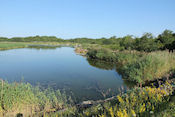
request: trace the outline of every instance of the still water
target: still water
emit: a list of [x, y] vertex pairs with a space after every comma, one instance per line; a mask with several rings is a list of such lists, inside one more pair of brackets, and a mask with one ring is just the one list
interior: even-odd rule
[[116, 72], [115, 67], [111, 64], [104, 63], [97, 61], [91, 60], [87, 60], [85, 57], [78, 55], [74, 52], [74, 48], [66, 47], [60, 47], [62, 48], [48, 49], [36, 49], [32, 48], [14, 49], [10, 50], [0, 51], [0, 78], [1, 78], [9, 82], [18, 81], [28, 82], [34, 85], [39, 85], [43, 87], [51, 87], [55, 89], [65, 90], [68, 93], [75, 98], [80, 101], [85, 100], [93, 100], [102, 99], [118, 94], [121, 87], [126, 88], [126, 86], [120, 75]]

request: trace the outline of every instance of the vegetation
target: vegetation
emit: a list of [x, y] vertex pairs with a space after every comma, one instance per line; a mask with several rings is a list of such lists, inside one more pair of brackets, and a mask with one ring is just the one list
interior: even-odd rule
[[135, 81], [139, 83], [145, 83], [147, 81], [152, 81], [158, 79], [162, 79], [160, 78], [167, 77], [167, 79], [170, 74], [171, 76], [171, 70], [172, 72], [175, 68], [175, 55], [170, 54], [167, 52], [153, 52], [142, 56], [142, 57], [138, 59], [134, 62], [124, 65], [124, 67], [122, 69], [124, 73], [123, 72], [123, 77], [127, 78], [132, 81]]
[[39, 49], [43, 48], [41, 49], [53, 48], [53, 49], [58, 47], [67, 46], [73, 47], [77, 44], [73, 44], [66, 42], [68, 43], [60, 42], [0, 42], [0, 50], [17, 49], [15, 48], [34, 48]]
[[68, 43], [72, 43], [96, 45], [99, 45], [105, 48], [108, 48], [114, 50], [134, 50], [148, 52], [160, 50], [164, 50], [168, 49], [172, 53], [174, 48], [175, 50], [175, 34], [174, 32], [169, 30], [165, 30], [165, 31], [156, 37], [155, 37], [150, 33], [144, 33], [143, 36], [139, 37], [134, 37], [130, 35], [118, 38], [115, 36], [108, 38], [91, 39], [89, 38], [78, 38], [66, 40], [61, 39], [54, 36], [42, 36], [24, 37], [14, 37], [12, 38], [0, 37], [0, 42], [41, 42], [51, 42]]
[[51, 116], [55, 117], [59, 116], [76, 117], [88, 117], [92, 116], [103, 117], [123, 117], [136, 116], [164, 115], [164, 111], [168, 117], [168, 115], [175, 115], [175, 104], [174, 100], [170, 96], [172, 95], [173, 89], [172, 85], [167, 82], [159, 87], [158, 88], [154, 87], [148, 87], [140, 88], [138, 87], [131, 90], [127, 91], [127, 93], [122, 93], [112, 100], [106, 102], [101, 104], [95, 105], [89, 108], [79, 108], [70, 105], [72, 102], [71, 98], [66, 96], [65, 93], [61, 93], [59, 90], [55, 91], [50, 88], [42, 90], [38, 87], [34, 87], [27, 83], [11, 83], [5, 82], [1, 80], [0, 84], [1, 84], [0, 90], [1, 94], [0, 99], [0, 112], [1, 116], [14, 116], [18, 115], [29, 116]]
[[122, 74], [123, 78], [125, 78], [128, 80], [133, 81], [137, 83], [144, 84], [145, 82], [152, 81], [158, 79], [160, 79], [167, 76], [167, 75], [171, 75], [171, 71], [175, 70], [175, 55], [173, 54], [169, 54], [169, 52], [164, 51], [160, 51], [148, 53], [138, 52], [131, 52], [127, 51], [123, 52], [115, 52], [111, 50], [103, 48], [94, 48], [96, 49], [91, 49], [87, 52], [87, 56], [92, 59], [98, 59], [104, 61], [110, 62], [114, 62], [115, 64], [119, 65], [117, 70]]
[[[141, 116], [145, 116], [145, 117], [153, 115], [160, 115], [164, 112], [166, 112], [164, 110], [166, 107], [168, 101], [169, 103], [170, 99], [169, 95], [171, 95], [173, 90], [172, 89], [171, 85], [167, 82], [166, 85], [161, 86], [158, 88], [150, 87], [140, 88], [136, 88], [130, 91], [129, 91], [125, 94], [118, 95], [116, 99], [110, 102], [105, 102], [107, 103], [97, 105], [87, 109], [82, 112], [82, 115], [90, 117], [90, 116], [105, 117], [124, 117]], [[170, 106], [168, 107], [166, 111], [167, 115], [173, 116], [175, 113], [174, 102], [172, 101]], [[160, 110], [162, 110], [161, 114], [156, 112], [160, 112]]]
[[[50, 88], [46, 89], [42, 89], [39, 87], [34, 87], [27, 83], [9, 83], [2, 80], [0, 82], [0, 116], [14, 116], [22, 114], [25, 116], [75, 116], [90, 117], [88, 116], [107, 117], [119, 117], [142, 116], [175, 116], [175, 104], [173, 94], [173, 90], [174, 82], [169, 83], [169, 78], [174, 78], [175, 64], [175, 54], [172, 52], [175, 48], [175, 32], [166, 29], [163, 33], [155, 37], [150, 33], [146, 33], [139, 37], [135, 37], [128, 35], [124, 37], [118, 38], [114, 36], [109, 38], [89, 39], [91, 38], [80, 38], [65, 40], [52, 36], [17, 37], [11, 38], [0, 37], [0, 50], [8, 49], [29, 47], [36, 48], [54, 48], [61, 45], [68, 46], [72, 45], [76, 47], [75, 51], [83, 55], [87, 55], [88, 62], [92, 65], [106, 70], [115, 68], [123, 77], [125, 79], [130, 82], [135, 82], [141, 86], [137, 87], [119, 95], [113, 100], [93, 106], [89, 108], [77, 108], [76, 105], [71, 105], [73, 102], [70, 97], [67, 97], [65, 93], [58, 90], [54, 90]], [[142, 87], [142, 85], [166, 78], [168, 82], [162, 85], [158, 84], [158, 87]]]
[[106, 48], [108, 48], [114, 50], [135, 50], [139, 51], [150, 52], [160, 50], [164, 50], [168, 49], [171, 52], [173, 52], [173, 49], [175, 49], [175, 33], [172, 32], [174, 31], [166, 30], [164, 32], [156, 37], [155, 37], [150, 33], [144, 33], [143, 36], [139, 37], [134, 37], [130, 35], [129, 35], [122, 37], [118, 38], [114, 36], [109, 38], [91, 39], [84, 38], [80, 38], [68, 40], [69, 41], [75, 43], [88, 44], [92, 44], [101, 45], [101, 47]]
[[1, 36], [0, 41], [4, 42], [2, 41], [15, 42], [59, 42], [63, 41], [63, 40], [54, 36], [34, 36], [32, 37], [18, 37], [8, 38], [2, 37]]
[[41, 90], [41, 88], [32, 86], [28, 83], [12, 83], [4, 82], [2, 79], [0, 83], [1, 84], [0, 91], [1, 92], [0, 99], [0, 114], [6, 116], [14, 116], [20, 113], [21, 113], [25, 116], [27, 116], [35, 114], [47, 112], [51, 112], [63, 109], [69, 106], [68, 103], [71, 103], [71, 98], [67, 97], [64, 92], [62, 93], [61, 94], [60, 90], [55, 91], [50, 88], [43, 90]]
[[2, 43], [1, 41], [0, 46], [0, 50], [12, 49], [17, 48], [22, 48], [26, 47], [26, 44], [22, 43], [14, 43], [4, 42]]

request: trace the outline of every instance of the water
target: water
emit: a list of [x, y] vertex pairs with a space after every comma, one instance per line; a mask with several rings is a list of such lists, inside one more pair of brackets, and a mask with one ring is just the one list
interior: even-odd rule
[[28, 48], [8, 50], [4, 51], [0, 51], [0, 77], [9, 82], [17, 81], [18, 82], [22, 80], [24, 82], [28, 82], [34, 85], [40, 85], [44, 87], [48, 87], [49, 86], [55, 89], [65, 90], [68, 94], [73, 95], [75, 99], [79, 101], [86, 100], [94, 100], [103, 99], [115, 95], [119, 93], [119, 89], [122, 87], [126, 88], [126, 86], [120, 75], [116, 72], [115, 68], [112, 64], [91, 60], [87, 60], [85, 57], [78, 55], [74, 52], [74, 48], [66, 47], [60, 47], [62, 48], [50, 49], [40, 49]]

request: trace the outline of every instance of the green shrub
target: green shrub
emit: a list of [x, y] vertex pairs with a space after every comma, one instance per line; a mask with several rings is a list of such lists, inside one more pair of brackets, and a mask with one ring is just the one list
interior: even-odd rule
[[161, 78], [169, 73], [170, 73], [170, 71], [174, 69], [175, 63], [174, 55], [171, 55], [167, 52], [154, 52], [146, 55], [141, 58], [140, 58], [136, 61], [132, 62], [128, 64], [127, 65], [126, 63], [122, 69], [123, 73], [123, 77], [128, 79], [128, 80], [137, 82], [138, 83], [145, 83], [146, 81], [150, 81]]

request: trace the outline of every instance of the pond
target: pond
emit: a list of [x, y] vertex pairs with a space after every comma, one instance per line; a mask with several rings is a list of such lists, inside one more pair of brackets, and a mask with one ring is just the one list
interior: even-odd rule
[[118, 94], [121, 89], [126, 89], [127, 87], [122, 78], [116, 71], [114, 65], [101, 62], [93, 60], [89, 60], [82, 56], [78, 55], [74, 52], [74, 48], [68, 47], [60, 47], [62, 48], [42, 49], [28, 48], [16, 49], [0, 51], [0, 78], [1, 78], [9, 82], [19, 81], [32, 83], [30, 84], [35, 85], [39, 85], [43, 87], [50, 87], [54, 89], [59, 89], [65, 92], [70, 95], [78, 102], [85, 100], [95, 100], [102, 99]]

